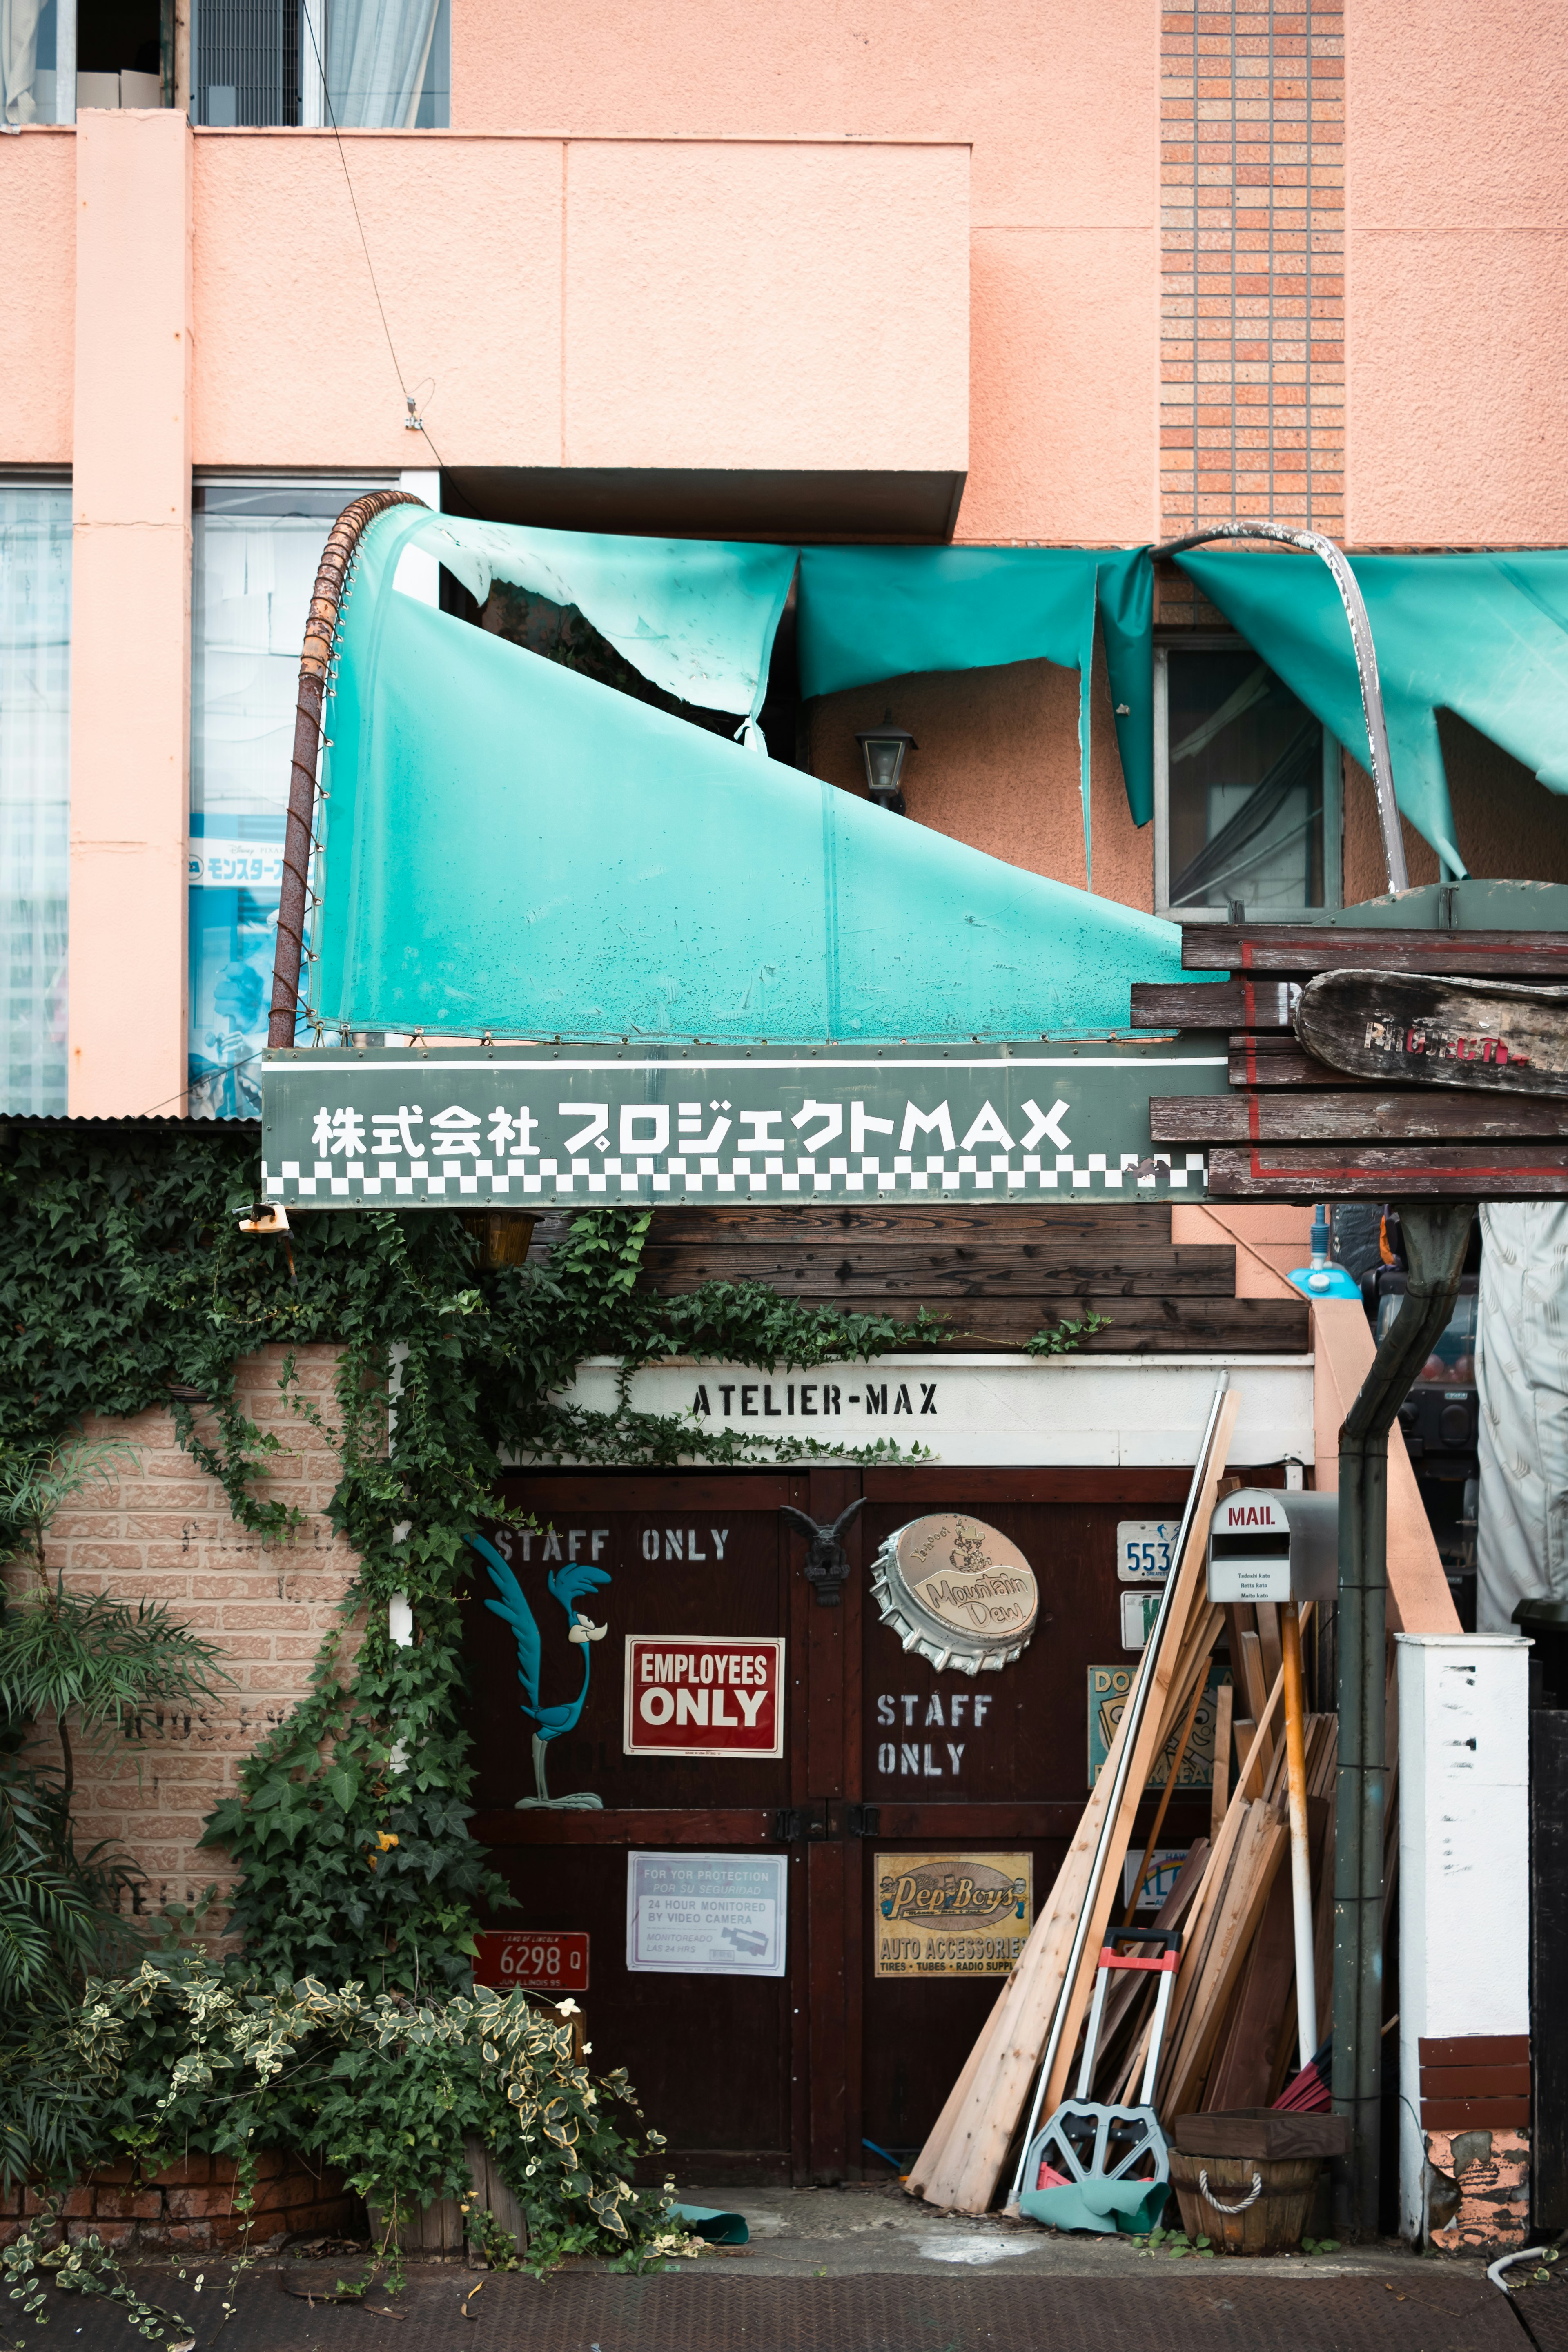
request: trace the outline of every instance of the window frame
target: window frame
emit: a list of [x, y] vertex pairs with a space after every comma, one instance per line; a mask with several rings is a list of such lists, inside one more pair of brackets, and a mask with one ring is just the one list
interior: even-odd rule
[[[1168, 656], [1172, 653], [1250, 653], [1263, 659], [1241, 635], [1231, 632], [1184, 630], [1154, 633], [1152, 688], [1153, 738], [1153, 912], [1163, 919], [1186, 925], [1224, 924], [1232, 919], [1226, 904], [1173, 907], [1170, 902], [1169, 722]], [[1248, 913], [1247, 920], [1313, 920], [1343, 908], [1343, 748], [1327, 726], [1323, 727], [1324, 899], [1321, 905], [1268, 908], [1267, 916]]]

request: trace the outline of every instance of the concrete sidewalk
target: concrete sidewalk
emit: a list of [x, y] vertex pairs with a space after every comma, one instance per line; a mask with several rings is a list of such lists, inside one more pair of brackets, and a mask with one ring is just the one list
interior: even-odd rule
[[[227, 2261], [146, 2262], [133, 2273], [142, 2294], [188, 2321], [193, 2352], [1568, 2352], [1568, 2286], [1529, 2286], [1511, 2297], [1489, 2284], [1480, 2263], [1417, 2258], [1397, 2243], [1346, 2250], [1337, 2256], [1244, 2261], [1141, 2255], [1130, 2240], [1053, 2235], [1026, 2224], [934, 2214], [891, 2184], [838, 2189], [742, 2191], [682, 2185], [686, 2200], [744, 2212], [752, 2241], [636, 2277], [600, 2263], [574, 2263], [547, 2279], [470, 2272], [458, 2261], [414, 2263], [395, 2297], [381, 2277], [361, 2303], [314, 2300], [364, 2274], [368, 2249], [264, 2255], [232, 2291], [233, 2315], [224, 2316]], [[26, 2352], [130, 2352], [133, 2335], [118, 2306], [53, 2293], [47, 2329], [16, 2319], [9, 2340]]]

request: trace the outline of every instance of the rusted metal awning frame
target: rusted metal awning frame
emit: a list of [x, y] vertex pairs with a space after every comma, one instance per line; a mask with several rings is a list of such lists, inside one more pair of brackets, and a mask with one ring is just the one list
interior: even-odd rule
[[1266, 522], [1218, 524], [1152, 549], [1152, 560], [1173, 557], [1188, 550], [1215, 541], [1259, 540], [1289, 545], [1319, 557], [1331, 572], [1344, 607], [1355, 659], [1390, 893], [1404, 891], [1409, 885], [1400, 818], [1394, 791], [1383, 698], [1371, 626], [1362, 592], [1341, 547], [1323, 534]]
[[295, 1045], [306, 915], [311, 903], [310, 860], [317, 845], [315, 820], [322, 714], [346, 580], [364, 529], [381, 513], [396, 505], [425, 506], [426, 502], [405, 491], [385, 490], [362, 496], [345, 508], [331, 529], [323, 550], [309, 610], [300, 670], [268, 1042], [269, 1049]]

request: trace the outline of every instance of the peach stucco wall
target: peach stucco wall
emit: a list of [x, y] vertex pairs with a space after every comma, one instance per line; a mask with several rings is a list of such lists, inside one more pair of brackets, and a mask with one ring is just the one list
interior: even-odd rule
[[[387, 333], [445, 465], [852, 468], [963, 471], [967, 457], [969, 246], [967, 146], [777, 141], [686, 142], [353, 134], [344, 142], [388, 324], [382, 329], [335, 142], [329, 133], [220, 131], [195, 134], [195, 295], [199, 340], [194, 446], [198, 466], [405, 466], [412, 441]], [[900, 334], [879, 341], [864, 331], [879, 311], [900, 320]], [[300, 221], [312, 223], [313, 266], [300, 272]]]
[[182, 120], [171, 112], [87, 111], [74, 131], [77, 213], [70, 785], [68, 1108], [76, 1116], [177, 1111], [185, 1084], [185, 908], [191, 544], [191, 139]]
[[69, 466], [72, 451], [72, 368], [75, 276], [76, 142], [68, 129], [6, 140], [0, 160], [0, 253], [5, 257], [5, 354], [4, 422], [0, 463]]
[[[1146, 0], [1061, 0], [1047, 9], [996, 0], [912, 8], [906, 0], [786, 0], [765, 10], [733, 0], [647, 11], [627, 0], [589, 0], [567, 12], [459, 7], [453, 15], [453, 123], [509, 131], [575, 128], [640, 140], [843, 135], [871, 142], [913, 138], [973, 142], [970, 472], [957, 537], [1132, 542], [1153, 533], [1157, 510], [1159, 12]], [[916, 375], [943, 361], [880, 289], [866, 317], [896, 321], [900, 364]], [[842, 351], [847, 368], [861, 366], [867, 344], [862, 320]]]
[[1568, 425], [1568, 226], [1563, 205], [1563, 121], [1568, 113], [1568, 46], [1558, 0], [1425, 0], [1419, 9], [1351, 0], [1347, 9], [1348, 534], [1360, 543], [1562, 543], [1568, 539], [1568, 472], [1561, 459]]
[[[965, 672], [911, 676], [820, 698], [810, 705], [810, 754], [813, 772], [843, 788], [864, 793], [864, 764], [855, 730], [879, 723], [888, 713], [918, 739], [907, 763], [903, 790], [911, 819], [1017, 866], [1082, 887], [1085, 869], [1078, 733], [1079, 689], [1079, 674], [1041, 660]], [[1102, 656], [1097, 658], [1091, 701], [1091, 807], [1092, 882], [1097, 894], [1149, 911], [1152, 906], [1152, 828], [1137, 829], [1128, 811]]]

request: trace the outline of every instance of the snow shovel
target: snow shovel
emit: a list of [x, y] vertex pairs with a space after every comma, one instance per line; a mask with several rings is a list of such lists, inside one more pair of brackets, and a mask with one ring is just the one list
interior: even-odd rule
[[[1168, 2148], [1152, 2104], [1180, 1948], [1180, 1933], [1162, 1928], [1116, 1928], [1100, 1952], [1076, 2096], [1062, 2103], [1037, 2135], [1028, 2150], [1018, 2209], [1025, 2216], [1057, 2228], [1143, 2235], [1157, 2224], [1169, 2193]], [[1126, 2106], [1094, 2103], [1090, 2097], [1108, 1980], [1115, 1970], [1148, 1971], [1160, 1976], [1156, 2003], [1138, 2105]], [[1112, 1947], [1124, 1941], [1154, 1947], [1153, 1953], [1120, 1955]]]

